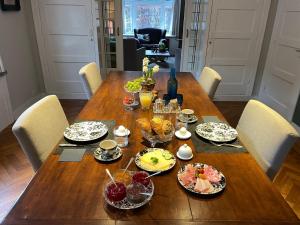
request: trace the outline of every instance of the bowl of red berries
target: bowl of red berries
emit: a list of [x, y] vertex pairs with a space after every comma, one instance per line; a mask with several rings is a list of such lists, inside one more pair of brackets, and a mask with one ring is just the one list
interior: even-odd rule
[[141, 171], [127, 171], [124, 174], [122, 169], [113, 174], [115, 182], [110, 181], [105, 184], [104, 189], [104, 198], [107, 203], [111, 206], [120, 209], [133, 209], [141, 207], [146, 204], [150, 201], [154, 193], [154, 185], [147, 172]]

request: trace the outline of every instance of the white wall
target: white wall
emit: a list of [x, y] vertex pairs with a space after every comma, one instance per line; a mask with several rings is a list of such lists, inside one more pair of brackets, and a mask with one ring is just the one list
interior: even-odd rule
[[39, 99], [44, 90], [41, 68], [35, 36], [30, 1], [28, 0], [21, 0], [21, 11], [4, 12], [0, 10], [0, 50], [4, 65], [8, 72], [7, 78], [12, 108], [15, 118], [21, 113], [30, 105]]

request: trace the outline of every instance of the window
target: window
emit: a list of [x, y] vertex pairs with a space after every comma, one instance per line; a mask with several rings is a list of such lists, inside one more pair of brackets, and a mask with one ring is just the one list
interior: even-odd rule
[[149, 28], [155, 28], [166, 29], [168, 35], [172, 35], [174, 4], [174, 0], [123, 0], [123, 31], [124, 35], [133, 35], [134, 29]]

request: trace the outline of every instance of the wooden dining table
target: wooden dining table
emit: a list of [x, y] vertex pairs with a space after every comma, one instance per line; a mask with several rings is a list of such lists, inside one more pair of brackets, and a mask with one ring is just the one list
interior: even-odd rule
[[[245, 224], [249, 225], [264, 224], [268, 225], [293, 224], [300, 224], [295, 214], [282, 197], [271, 181], [248, 152], [203, 152], [197, 153], [192, 140], [180, 140], [175, 137], [165, 148], [175, 154], [179, 147], [186, 142], [193, 150], [194, 158], [188, 162], [178, 160], [174, 168], [168, 172], [152, 177], [155, 188], [153, 197], [149, 203], [140, 208], [133, 210], [121, 210], [113, 208], [106, 203], [103, 197], [104, 182], [108, 179], [105, 171], [106, 167], [113, 173], [119, 169], [124, 168], [130, 159], [146, 147], [142, 137], [141, 131], [136, 124], [136, 119], [143, 117], [152, 118], [152, 111], [143, 111], [139, 108], [133, 111], [125, 111], [122, 101], [126, 93], [123, 88], [125, 82], [139, 76], [142, 72], [111, 72], [95, 94], [87, 103], [78, 116], [79, 120], [115, 120], [117, 125], [123, 125], [130, 129], [129, 145], [123, 149], [123, 155], [121, 159], [110, 163], [102, 163], [94, 159], [93, 154], [86, 153], [80, 162], [59, 162], [59, 154], [51, 154], [40, 168], [3, 222], [3, 224], [29, 224], [33, 225], [40, 224], [50, 225], [58, 224], [121, 225], [140, 224], [147, 225], [154, 224], [217, 225], [221, 224], [228, 225]], [[212, 165], [223, 173], [226, 177], [227, 186], [221, 194], [208, 197], [193, 194], [183, 189], [177, 180], [177, 172], [183, 164], [198, 162]], [[183, 108], [192, 108], [199, 119], [203, 116], [217, 116], [220, 120], [226, 120], [198, 83], [190, 73], [177, 73], [178, 87], [178, 92], [183, 94]], [[159, 73], [155, 75], [156, 81], [156, 89], [161, 97], [166, 92], [168, 73]], [[129, 170], [139, 170], [133, 162]]]

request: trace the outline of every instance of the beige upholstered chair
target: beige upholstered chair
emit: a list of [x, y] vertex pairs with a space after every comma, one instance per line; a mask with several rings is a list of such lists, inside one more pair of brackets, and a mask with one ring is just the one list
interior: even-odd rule
[[85, 90], [86, 90], [89, 99], [90, 98], [95, 94], [95, 93], [102, 82], [100, 72], [96, 63], [94, 62], [93, 62], [86, 65], [80, 69], [79, 74], [82, 78]]
[[244, 110], [237, 126], [237, 130], [239, 134], [239, 137], [249, 152], [251, 153], [258, 163], [270, 178], [273, 179], [280, 167], [288, 152], [296, 140], [299, 136], [298, 132], [279, 114], [261, 102], [254, 100], [250, 100]]
[[204, 67], [201, 73], [199, 80], [199, 82], [202, 87], [206, 92], [211, 99], [213, 99], [214, 96], [218, 86], [222, 78], [216, 71], [208, 67]]
[[23, 112], [21, 116], [17, 120], [13, 126], [12, 130], [16, 137], [23, 150], [27, 156], [33, 167], [35, 171], [40, 167], [42, 163], [48, 156], [55, 146], [63, 136], [63, 133], [66, 127], [69, 125], [66, 117], [64, 112], [58, 99], [55, 95], [49, 95], [39, 101]]

